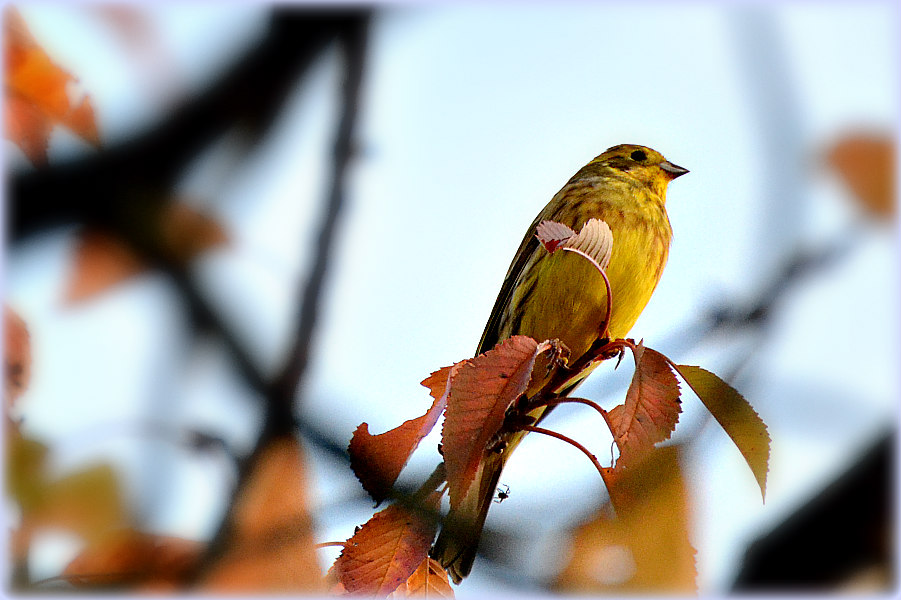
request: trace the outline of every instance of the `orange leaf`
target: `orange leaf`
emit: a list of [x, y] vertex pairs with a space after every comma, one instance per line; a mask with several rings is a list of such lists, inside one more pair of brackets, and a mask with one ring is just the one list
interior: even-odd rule
[[679, 447], [654, 448], [638, 465], [620, 471], [609, 491], [616, 516], [605, 506], [592, 519], [579, 526], [571, 535], [572, 546], [567, 555], [571, 558], [555, 580], [554, 589], [559, 592], [598, 595], [651, 594], [671, 593], [690, 594], [696, 592], [695, 552], [689, 541], [689, 498], [679, 465]]
[[765, 499], [766, 483], [771, 440], [765, 424], [743, 396], [716, 375], [699, 367], [687, 365], [676, 365], [676, 369], [733, 441], [747, 462], [761, 490], [762, 495]]
[[46, 160], [46, 147], [51, 127], [56, 124], [64, 125], [91, 144], [99, 145], [99, 136], [91, 105], [87, 96], [82, 97], [75, 105], [70, 100], [67, 88], [75, 79], [68, 73], [55, 64], [32, 36], [18, 11], [12, 7], [5, 7], [4, 16], [5, 97], [7, 101], [5, 119], [8, 137], [21, 147], [30, 160], [40, 163]]
[[507, 409], [527, 388], [537, 355], [550, 347], [546, 343], [539, 344], [533, 339], [526, 336], [513, 336], [494, 348], [472, 359], [462, 362], [451, 380], [445, 419], [442, 430], [442, 440], [451, 507], [459, 505], [472, 483], [487, 444], [497, 433], [503, 423]]
[[447, 392], [447, 385], [449, 380], [456, 371], [456, 367], [462, 363], [458, 362], [453, 365], [444, 367], [432, 373], [420, 383], [423, 386], [429, 388], [431, 396], [436, 400], [446, 396]]
[[668, 439], [675, 427], [681, 407], [679, 384], [665, 356], [639, 343], [634, 350], [635, 372], [624, 403], [613, 408], [606, 414], [620, 454], [616, 464], [625, 467], [653, 448], [655, 443]]
[[220, 224], [208, 215], [198, 211], [183, 202], [168, 203], [164, 208], [160, 222], [160, 234], [163, 248], [170, 258], [178, 263], [185, 264], [207, 250], [224, 245], [229, 242], [229, 237]]
[[9, 410], [15, 402], [27, 388], [30, 378], [31, 358], [30, 341], [28, 331], [23, 320], [8, 306], [4, 306], [4, 353], [5, 357], [4, 386], [6, 410]]
[[836, 170], [862, 207], [878, 218], [888, 219], [894, 215], [896, 208], [896, 185], [895, 160], [896, 152], [894, 139], [888, 135], [851, 134], [845, 137], [832, 146], [827, 153], [826, 160]]
[[100, 146], [100, 139], [93, 108], [88, 95], [81, 98], [80, 102], [71, 109], [62, 123], [64, 125], [84, 139], [95, 146]]
[[199, 558], [203, 545], [198, 542], [175, 537], [153, 535], [129, 529], [123, 529], [111, 533], [89, 545], [64, 568], [62, 577], [76, 587], [121, 586], [135, 587], [144, 591], [173, 591], [185, 585]]
[[449, 582], [447, 573], [435, 559], [426, 558], [406, 581], [388, 596], [391, 598], [416, 597], [449, 598], [454, 598], [455, 596]]
[[422, 439], [431, 431], [446, 406], [449, 375], [457, 365], [451, 367], [444, 367], [422, 382], [426, 387], [430, 387], [434, 400], [432, 406], [423, 416], [406, 421], [401, 425], [382, 434], [372, 435], [368, 432], [368, 425], [364, 422], [355, 430], [349, 445], [350, 465], [363, 487], [378, 504], [387, 498], [397, 478]]
[[65, 299], [66, 303], [73, 304], [87, 299], [144, 271], [144, 264], [131, 248], [114, 236], [101, 231], [86, 229], [78, 237], [74, 253], [73, 267], [69, 279]]
[[[377, 513], [346, 542], [344, 549], [334, 564], [333, 574], [348, 593], [384, 597], [391, 593], [407, 580], [427, 557], [428, 551], [434, 537], [436, 526], [399, 505], [392, 505]], [[435, 492], [424, 504], [437, 509], [440, 494]]]
[[[86, 229], [80, 232], [74, 252], [74, 261], [65, 296], [66, 303], [72, 304], [85, 300], [145, 271], [147, 265], [128, 244], [112, 234], [97, 230]], [[185, 264], [204, 251], [228, 243], [228, 236], [219, 223], [209, 216], [199, 212], [183, 203], [175, 202], [160, 207], [158, 227], [150, 236], [155, 239], [164, 255], [178, 264]], [[153, 227], [153, 223], [148, 222], [147, 227]]]
[[47, 160], [47, 146], [52, 127], [52, 125], [33, 104], [18, 96], [8, 94], [5, 99], [4, 116], [5, 131], [6, 137], [18, 145], [28, 159], [33, 164], [44, 164]]
[[226, 543], [226, 553], [212, 567], [201, 585], [202, 590], [215, 592], [323, 592], [323, 583], [313, 541], [312, 522], [308, 509], [306, 471], [300, 446], [293, 437], [275, 439], [264, 449], [233, 507], [234, 515], [234, 529]]
[[64, 117], [70, 108], [66, 86], [73, 77], [55, 65], [30, 32], [20, 13], [13, 7], [9, 6], [4, 9], [4, 30], [5, 84], [9, 90], [43, 108], [44, 112], [57, 119]]

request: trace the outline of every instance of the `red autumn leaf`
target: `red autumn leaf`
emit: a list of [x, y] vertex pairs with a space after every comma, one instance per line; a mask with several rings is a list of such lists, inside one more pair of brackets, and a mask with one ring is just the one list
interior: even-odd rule
[[695, 550], [689, 542], [690, 514], [689, 497], [679, 465], [679, 447], [656, 448], [631, 469], [618, 470], [609, 490], [616, 516], [604, 505], [592, 518], [575, 529], [569, 537], [572, 547], [565, 554], [569, 559], [554, 583], [554, 590], [563, 593], [621, 596], [627, 594], [696, 594]]
[[635, 372], [624, 403], [607, 412], [608, 421], [620, 454], [616, 464], [618, 468], [633, 463], [657, 443], [669, 438], [675, 427], [681, 407], [679, 384], [665, 356], [639, 343], [634, 350]]
[[771, 441], [765, 424], [743, 396], [716, 375], [699, 367], [687, 365], [676, 365], [676, 369], [733, 441], [747, 462], [765, 498], [766, 482]]
[[[429, 522], [400, 505], [392, 505], [372, 516], [346, 543], [343, 550], [333, 566], [333, 575], [348, 593], [380, 597], [385, 597], [407, 581], [417, 568], [426, 558], [436, 530], [436, 524]], [[424, 503], [430, 507], [437, 508], [440, 494], [436, 492]]]
[[234, 506], [234, 528], [226, 543], [226, 553], [212, 566], [199, 588], [206, 592], [297, 592], [316, 593], [324, 591], [320, 568], [314, 547], [312, 522], [308, 506], [306, 468], [301, 447], [293, 437], [273, 439], [260, 455]]
[[74, 103], [69, 97], [68, 88], [75, 78], [55, 64], [32, 36], [18, 11], [12, 7], [6, 7], [3, 16], [5, 83], [5, 120], [7, 136], [20, 147], [29, 159], [36, 164], [46, 162], [46, 152], [50, 131], [54, 125], [64, 125], [91, 144], [99, 145], [99, 137], [93, 111], [87, 95]]
[[448, 382], [451, 378], [457, 366], [462, 364], [458, 362], [453, 365], [442, 368], [432, 373], [425, 379], [420, 384], [430, 390], [430, 395], [437, 400], [446, 396], [447, 392]]
[[406, 421], [401, 425], [382, 434], [372, 435], [368, 432], [368, 424], [364, 422], [355, 430], [349, 445], [350, 465], [363, 487], [378, 504], [389, 496], [390, 491], [401, 471], [420, 442], [433, 428], [446, 406], [448, 382], [451, 373], [455, 366], [445, 367], [431, 374], [422, 384], [430, 389], [434, 400], [432, 406], [423, 416]]
[[[89, 298], [144, 271], [146, 267], [145, 263], [128, 244], [111, 234], [96, 230], [86, 229], [79, 235], [74, 254], [74, 264], [69, 278], [65, 299], [71, 305]], [[185, 264], [204, 251], [228, 243], [228, 235], [214, 219], [182, 203], [172, 203], [163, 207], [159, 217], [158, 241], [162, 250], [167, 257], [181, 264]]]
[[436, 560], [427, 557], [406, 581], [388, 596], [391, 598], [420, 597], [443, 598], [454, 598], [455, 596], [449, 582], [447, 573]]
[[24, 322], [13, 310], [5, 305], [4, 310], [4, 355], [5, 359], [4, 382], [5, 406], [8, 411], [27, 387], [30, 379], [31, 359], [30, 340], [28, 331]]
[[826, 158], [828, 163], [841, 177], [861, 206], [877, 218], [890, 219], [896, 212], [896, 182], [895, 161], [896, 151], [894, 138], [890, 135], [852, 134], [841, 139], [828, 150]]
[[474, 478], [486, 446], [502, 425], [507, 409], [527, 388], [537, 355], [551, 347], [546, 343], [541, 344], [526, 336], [513, 336], [489, 351], [462, 363], [451, 379], [450, 390], [442, 433], [442, 442], [451, 506], [457, 506], [465, 496]]
[[154, 535], [130, 529], [123, 529], [111, 533], [89, 545], [64, 568], [62, 577], [74, 586], [90, 588], [102, 586], [130, 587], [145, 591], [165, 592], [175, 590], [187, 583], [187, 578], [192, 572], [203, 548], [202, 543], [175, 537]]
[[560, 250], [571, 251], [581, 255], [591, 261], [598, 270], [604, 270], [608, 266], [612, 251], [613, 243], [612, 233], [607, 223], [602, 220], [593, 218], [586, 222], [578, 234], [564, 224], [552, 221], [543, 221], [536, 227], [536, 235], [540, 241], [550, 253]]

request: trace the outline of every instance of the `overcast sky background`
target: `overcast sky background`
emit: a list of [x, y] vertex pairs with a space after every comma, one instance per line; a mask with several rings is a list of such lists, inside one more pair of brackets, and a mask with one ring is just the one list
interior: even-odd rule
[[[688, 396], [675, 439], [698, 436], [685, 465], [694, 512], [693, 538], [702, 593], [727, 590], [746, 544], [784, 518], [839, 472], [898, 414], [898, 239], [892, 227], [867, 222], [819, 157], [826, 147], [850, 130], [896, 131], [899, 105], [898, 11], [893, 2], [755, 4], [642, 3], [386, 6], [373, 25], [347, 210], [338, 233], [303, 414], [345, 441], [362, 420], [378, 433], [425, 412], [430, 396], [418, 383], [432, 371], [472, 355], [517, 244], [536, 213], [581, 165], [617, 143], [645, 143], [692, 172], [671, 184], [667, 204], [675, 235], [667, 268], [655, 295], [631, 334], [680, 363], [698, 364], [726, 376], [753, 339], [738, 335], [692, 344], [691, 332], [718, 301], [740, 306], [769, 282], [792, 250], [832, 243], [858, 224], [862, 237], [836, 265], [801, 282], [778, 304], [771, 329], [736, 383], [768, 425], [773, 440], [766, 505], [739, 453], [718, 427], [703, 427], [703, 407]], [[80, 306], [61, 306], [75, 232], [64, 228], [11, 250], [6, 258], [5, 296], [30, 326], [34, 356], [33, 382], [21, 406], [28, 431], [58, 446], [60, 470], [96, 459], [115, 461], [147, 520], [161, 532], [200, 538], [215, 530], [229, 480], [228, 465], [134, 433], [136, 423], [210, 427], [244, 450], [252, 447], [257, 409], [218, 345], [187, 346], [186, 319], [163, 277], [148, 274]], [[263, 368], [275, 370], [290, 343], [298, 280], [305, 277], [322, 200], [336, 115], [339, 55], [325, 54], [289, 99], [269, 139], [248, 159], [237, 154], [235, 140], [226, 136], [184, 177], [182, 192], [223, 220], [234, 243], [199, 260], [194, 270], [221, 311], [233, 319]], [[81, 5], [24, 5], [21, 10], [36, 37], [92, 96], [103, 140], [111, 144], [155, 123], [182, 96], [199, 91], [265, 31], [265, 4], [147, 4], [157, 50], [129, 53], [109, 25]], [[510, 500], [492, 507], [489, 524], [531, 534], [535, 542], [522, 561], [536, 572], [550, 572], [562, 542], [556, 532], [585, 514], [603, 493], [601, 481], [583, 456], [553, 440], [530, 435], [500, 479], [511, 488]], [[314, 451], [320, 540], [346, 539], [371, 514], [368, 502], [328, 507], [359, 488], [351, 473]], [[591, 415], [570, 406], [555, 412], [547, 425], [582, 441], [608, 462], [610, 439]], [[601, 367], [580, 392], [610, 407], [621, 399], [631, 371]], [[477, 562], [472, 577], [456, 591], [462, 597], [506, 588]], [[53, 575], [77, 548], [59, 539], [47, 544], [38, 567]], [[50, 162], [91, 150], [63, 131], [53, 137]], [[409, 467], [420, 475], [435, 466], [432, 440]], [[8, 169], [28, 168], [7, 143]], [[323, 550], [324, 566], [335, 556]]]

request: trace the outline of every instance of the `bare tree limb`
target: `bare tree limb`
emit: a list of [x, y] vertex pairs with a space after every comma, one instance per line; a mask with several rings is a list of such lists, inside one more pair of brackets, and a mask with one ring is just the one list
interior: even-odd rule
[[26, 173], [18, 173], [8, 182], [7, 195], [11, 202], [8, 239], [14, 243], [49, 227], [70, 223], [96, 223], [113, 228], [131, 216], [126, 214], [132, 207], [124, 199], [134, 199], [136, 189], [162, 200], [194, 158], [221, 135], [236, 126], [241, 126], [254, 137], [259, 137], [271, 124], [291, 88], [326, 46], [344, 29], [370, 14], [370, 10], [361, 8], [306, 10], [283, 6], [273, 11], [268, 32], [258, 45], [207, 90], [187, 101], [157, 125], [132, 139], [70, 162], [55, 164]]
[[[341, 119], [337, 128], [334, 150], [331, 186], [317, 240], [316, 253], [309, 278], [303, 287], [294, 343], [285, 360], [281, 373], [267, 387], [265, 421], [254, 451], [240, 465], [237, 485], [233, 498], [238, 496], [266, 450], [270, 445], [286, 437], [293, 437], [296, 428], [305, 433], [304, 421], [294, 416], [295, 400], [307, 366], [335, 232], [344, 203], [345, 173], [352, 156], [352, 136], [357, 113], [358, 99], [363, 73], [367, 37], [368, 19], [364, 18], [347, 24], [338, 37], [344, 57], [345, 78], [343, 90]], [[232, 504], [210, 545], [198, 573], [198, 577], [224, 553], [236, 524]]]

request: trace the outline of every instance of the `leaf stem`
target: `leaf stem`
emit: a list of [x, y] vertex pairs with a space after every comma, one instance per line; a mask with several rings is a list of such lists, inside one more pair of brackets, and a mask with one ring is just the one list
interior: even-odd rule
[[610, 422], [610, 418], [605, 410], [597, 403], [585, 398], [574, 398], [567, 397], [563, 398], [552, 398], [549, 400], [541, 400], [537, 402], [529, 404], [529, 410], [543, 406], [556, 406], [559, 404], [583, 404], [594, 409], [603, 417], [608, 429], [610, 430], [610, 433], [615, 439], [616, 435], [613, 430], [613, 426]]
[[607, 299], [606, 312], [600, 337], [607, 338], [608, 330], [612, 307], [612, 291], [610, 283], [605, 271], [591, 255], [580, 249], [572, 247], [563, 247], [562, 250], [573, 252], [588, 259], [596, 268], [603, 278], [605, 283]]
[[612, 432], [608, 416], [607, 411], [593, 401], [584, 398], [572, 397], [560, 397], [541, 401], [529, 404], [530, 411], [535, 408], [543, 406], [555, 406], [560, 404], [573, 403], [583, 404], [591, 407], [596, 411], [604, 418], [605, 422]]
[[610, 489], [610, 483], [605, 468], [599, 462], [595, 455], [589, 451], [586, 447], [573, 439], [563, 434], [547, 429], [531, 425], [521, 425], [520, 430], [538, 433], [550, 436], [560, 440], [566, 442], [575, 447], [585, 454], [596, 468], [608, 490]]
[[603, 323], [603, 328], [601, 331], [601, 339], [608, 339], [609, 335], [609, 327], [612, 311], [612, 288], [608, 277], [604, 269], [599, 269], [604, 281], [606, 289], [606, 311]]

